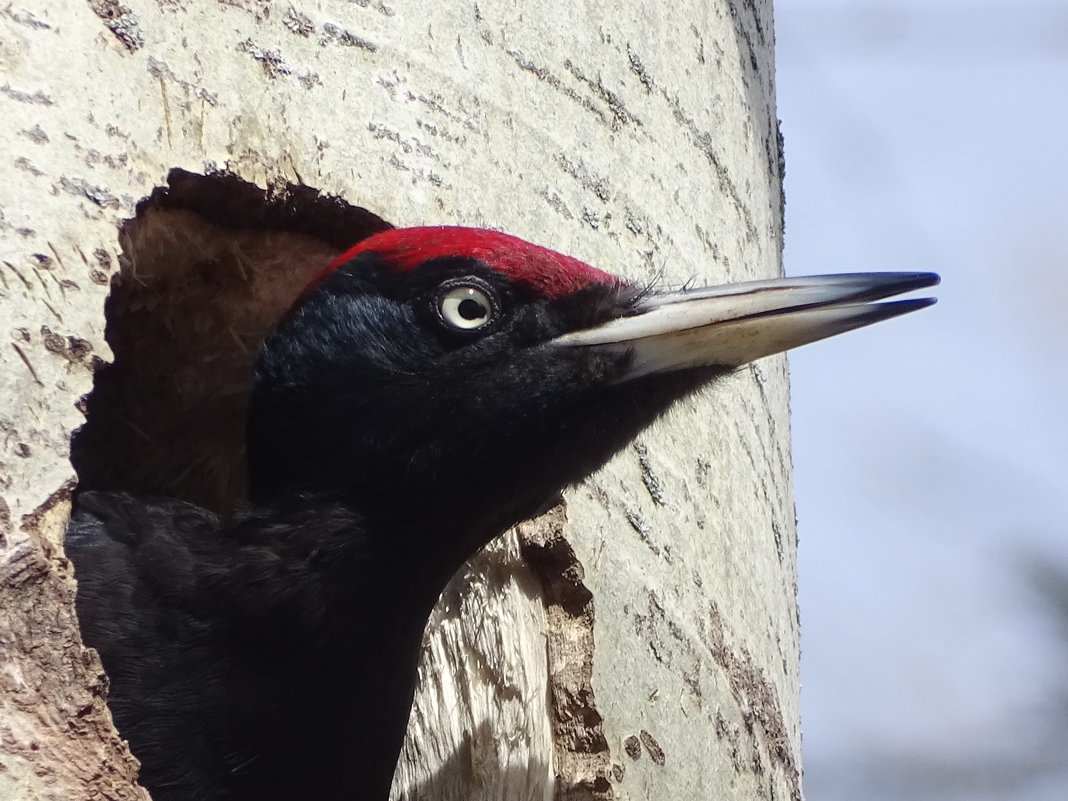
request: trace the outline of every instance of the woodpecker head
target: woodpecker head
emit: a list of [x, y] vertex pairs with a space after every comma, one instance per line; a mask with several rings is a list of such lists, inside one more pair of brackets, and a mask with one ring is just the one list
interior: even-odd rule
[[252, 496], [260, 501], [299, 491], [349, 498], [364, 513], [444, 537], [465, 539], [465, 553], [505, 527], [535, 513], [563, 488], [586, 477], [677, 400], [719, 374], [757, 358], [926, 306], [931, 298], [873, 305], [871, 301], [937, 283], [937, 276], [924, 273], [867, 274], [774, 280], [663, 293], [636, 287], [574, 259], [498, 232], [454, 227], [395, 229], [369, 237], [337, 259], [262, 345], [250, 411], [249, 458]]

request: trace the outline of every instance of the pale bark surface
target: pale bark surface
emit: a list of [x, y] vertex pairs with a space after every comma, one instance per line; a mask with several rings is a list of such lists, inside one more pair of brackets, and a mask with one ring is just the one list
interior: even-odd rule
[[[780, 168], [774, 108], [771, 3], [736, 0], [562, 4], [489, 1], [433, 5], [411, 0], [360, 0], [348, 3], [18, 0], [0, 10], [0, 148], [9, 177], [0, 190], [0, 557], [0, 799], [138, 798], [135, 764], [109, 726], [99, 661], [77, 641], [71, 571], [59, 548], [72, 479], [68, 446], [96, 368], [112, 356], [104, 335], [104, 303], [111, 277], [123, 265], [125, 287], [145, 287], [143, 320], [125, 316], [129, 348], [140, 331], [160, 354], [157, 378], [179, 373], [201, 416], [162, 429], [102, 437], [115, 463], [127, 451], [145, 460], [138, 438], [172, 449], [210, 424], [231, 450], [170, 484], [194, 496], [198, 475], [214, 487], [231, 480], [216, 502], [240, 495], [240, 386], [199, 382], [197, 344], [211, 330], [234, 371], [306, 275], [343, 244], [318, 229], [280, 243], [262, 229], [188, 213], [117, 229], [175, 166], [197, 173], [221, 167], [260, 185], [306, 184], [399, 225], [449, 223], [498, 227], [637, 280], [717, 282], [778, 274], [781, 243]], [[396, 784], [397, 796], [437, 799], [614, 798], [624, 799], [799, 798], [798, 652], [785, 360], [778, 356], [740, 372], [682, 406], [553, 511], [480, 555], [447, 591], [429, 626], [420, 693]], [[202, 299], [223, 281], [213, 313], [178, 303], [179, 276], [193, 276]], [[157, 418], [133, 407], [116, 418], [150, 425]], [[225, 394], [226, 414], [215, 415], [211, 393]]]

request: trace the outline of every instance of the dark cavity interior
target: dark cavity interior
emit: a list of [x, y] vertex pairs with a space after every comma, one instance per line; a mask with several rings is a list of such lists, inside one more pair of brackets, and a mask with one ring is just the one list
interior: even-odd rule
[[332, 259], [363, 238], [392, 226], [371, 212], [304, 186], [281, 184], [263, 189], [226, 173], [200, 175], [176, 169], [169, 173], [167, 185], [154, 190], [120, 228], [121, 262], [106, 305], [106, 338], [115, 360], [98, 370], [85, 405], [86, 423], [74, 436], [71, 457], [82, 489], [125, 490], [184, 499], [218, 511], [228, 510], [246, 497], [244, 426], [252, 365], [261, 339]]

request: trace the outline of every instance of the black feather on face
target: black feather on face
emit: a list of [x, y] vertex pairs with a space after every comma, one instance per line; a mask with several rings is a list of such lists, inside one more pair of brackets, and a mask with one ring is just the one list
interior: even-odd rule
[[[451, 573], [485, 539], [536, 511], [562, 489], [596, 469], [681, 394], [703, 383], [709, 372], [657, 382], [618, 383], [630, 359], [629, 353], [557, 348], [551, 343], [560, 335], [632, 314], [638, 291], [620, 283], [595, 283], [557, 298], [538, 297], [473, 258], [437, 258], [405, 273], [396, 273], [369, 252], [329, 275], [264, 345], [251, 406], [249, 443], [253, 498], [270, 498], [289, 491], [324, 492], [349, 500], [366, 514], [408, 527], [397, 536], [430, 536], [453, 552], [440, 567]], [[480, 325], [463, 328], [442, 315], [442, 300], [459, 289], [481, 293], [470, 311]]]

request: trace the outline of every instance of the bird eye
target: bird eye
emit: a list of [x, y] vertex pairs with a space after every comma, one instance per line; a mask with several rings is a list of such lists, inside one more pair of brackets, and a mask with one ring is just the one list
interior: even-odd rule
[[437, 304], [441, 320], [452, 328], [467, 331], [479, 329], [491, 322], [497, 313], [497, 304], [489, 288], [479, 283], [466, 279], [455, 282], [448, 282], [442, 286], [439, 292]]

